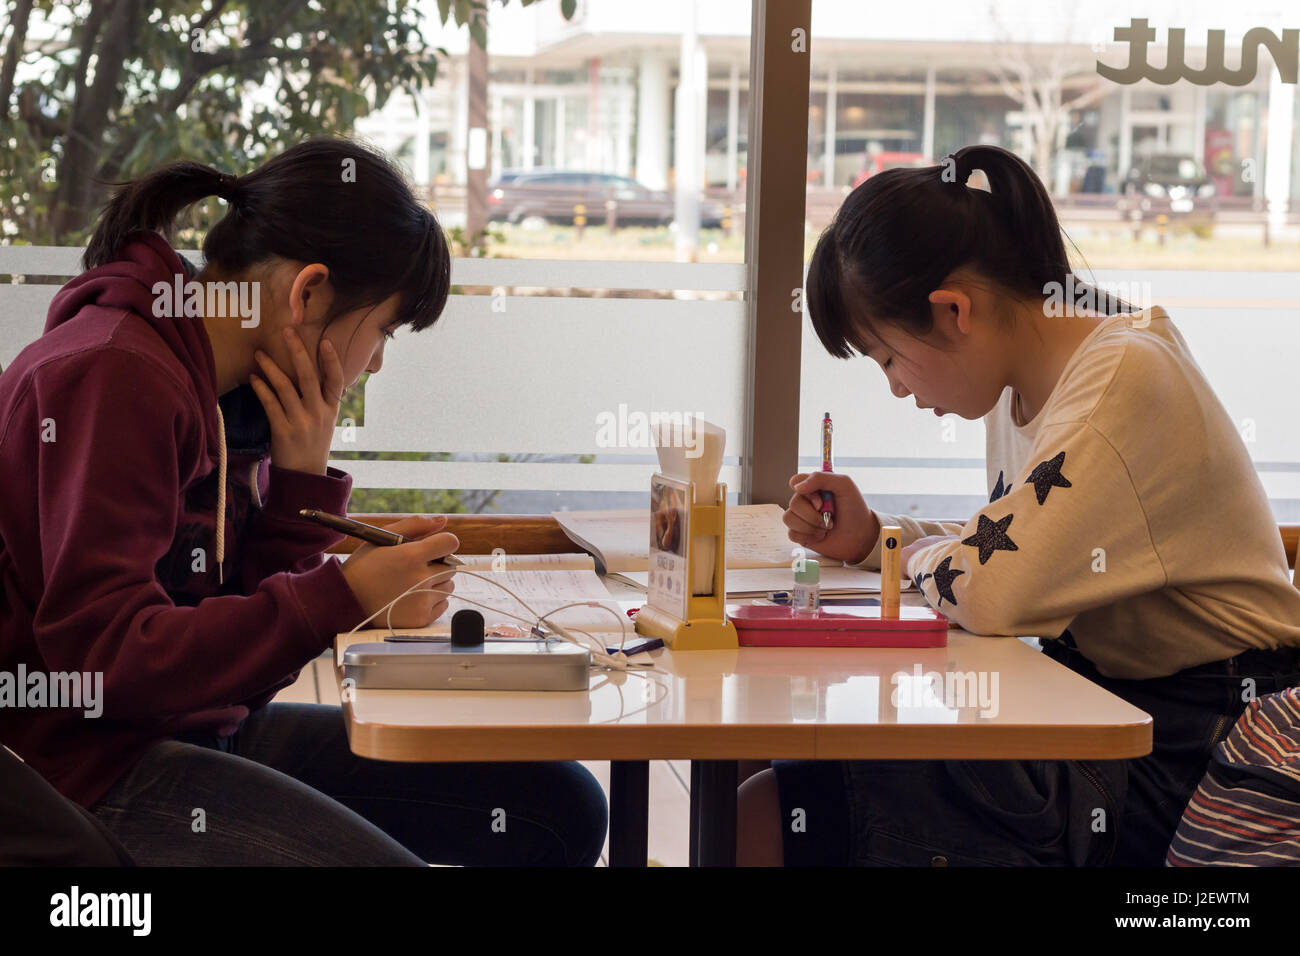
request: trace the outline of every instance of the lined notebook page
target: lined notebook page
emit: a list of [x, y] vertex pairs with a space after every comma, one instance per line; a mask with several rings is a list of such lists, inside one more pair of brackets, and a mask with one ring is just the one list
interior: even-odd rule
[[[606, 573], [630, 571], [648, 571], [649, 531], [649, 508], [620, 510], [555, 512], [554, 516], [569, 537], [602, 559]], [[794, 559], [795, 542], [790, 541], [782, 517], [785, 509], [775, 504], [731, 506], [727, 507], [727, 568], [774, 568], [789, 567]], [[824, 566], [842, 566], [842, 561], [821, 556], [811, 550], [806, 556], [815, 558]]]
[[456, 555], [467, 569], [482, 572], [497, 570], [519, 571], [524, 570], [582, 570], [595, 571], [595, 561], [591, 555], [584, 553], [550, 554]]
[[[631, 622], [593, 570], [504, 570], [498, 571], [469, 569], [483, 577], [458, 572], [454, 578], [455, 588], [445, 613], [428, 627], [415, 629], [394, 629], [398, 635], [444, 636], [450, 634], [451, 617], [461, 608], [472, 608], [484, 615], [485, 630], [500, 625], [514, 625], [526, 631], [538, 616], [572, 602], [594, 601], [615, 613], [591, 607], [572, 607], [559, 612], [555, 618], [561, 625], [582, 629], [595, 634], [621, 634], [621, 622], [627, 621], [629, 636], [632, 629]], [[527, 606], [491, 582], [502, 584], [525, 602]], [[374, 624], [387, 632], [381, 615]], [[521, 615], [526, 621], [517, 620], [509, 614]], [[480, 604], [470, 604], [467, 598]]]
[[[771, 591], [788, 591], [794, 586], [793, 570], [788, 566], [777, 568], [728, 568], [726, 575], [727, 597], [747, 597], [764, 596]], [[824, 596], [880, 593], [881, 588], [881, 573], [852, 567], [832, 566], [821, 568], [819, 591]], [[642, 588], [647, 588], [648, 571], [618, 572], [618, 577]], [[900, 581], [900, 590], [914, 589], [914, 585], [905, 579]]]

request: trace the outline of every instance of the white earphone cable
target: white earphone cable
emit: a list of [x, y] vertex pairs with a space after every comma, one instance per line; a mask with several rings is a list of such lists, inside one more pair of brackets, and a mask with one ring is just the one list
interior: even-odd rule
[[[591, 653], [594, 667], [600, 667], [617, 672], [633, 674], [660, 688], [664, 693], [633, 713], [637, 713], [660, 702], [667, 696], [668, 688], [659, 681], [649, 678], [643, 671], [665, 672], [653, 663], [632, 662], [622, 651], [627, 639], [627, 620], [612, 608], [595, 601], [581, 601], [565, 604], [540, 615], [518, 595], [502, 583], [482, 574], [461, 568], [450, 571], [441, 570], [424, 578], [359, 623], [348, 633], [352, 634], [364, 627], [381, 614], [386, 614], [386, 623], [390, 636], [396, 636], [391, 620], [393, 607], [404, 598], [415, 593], [446, 593], [434, 587], [421, 587], [426, 583], [444, 575], [465, 574], [481, 579], [503, 590], [532, 615], [531, 619], [461, 596], [458, 600], [522, 622], [538, 635], [543, 621], [561, 639], [587, 650]], [[612, 655], [608, 652], [603, 643], [585, 630], [564, 626], [547, 618], [569, 608], [585, 606], [601, 609], [613, 615], [619, 621], [621, 633], [620, 649]], [[620, 698], [620, 713], [616, 720], [628, 715], [623, 712], [623, 697], [621, 687], [615, 686]], [[586, 642], [574, 637], [571, 630], [584, 635]], [[591, 689], [596, 689], [611, 681], [607, 680]]]

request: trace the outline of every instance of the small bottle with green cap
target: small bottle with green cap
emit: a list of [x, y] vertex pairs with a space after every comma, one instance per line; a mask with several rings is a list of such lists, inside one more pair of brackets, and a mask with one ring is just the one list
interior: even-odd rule
[[791, 610], [793, 615], [816, 615], [819, 609], [819, 590], [820, 572], [818, 560], [812, 559], [804, 559], [796, 564], [794, 585], [791, 595]]

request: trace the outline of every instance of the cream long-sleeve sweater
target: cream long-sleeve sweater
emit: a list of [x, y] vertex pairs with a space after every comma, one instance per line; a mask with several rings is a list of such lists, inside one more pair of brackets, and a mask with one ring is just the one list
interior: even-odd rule
[[[1067, 627], [1081, 651], [1108, 677], [1142, 679], [1162, 676], [1250, 649], [1300, 645], [1300, 592], [1291, 582], [1277, 524], [1244, 443], [1167, 313], [1157, 306], [1140, 312], [1109, 317], [1095, 328], [1073, 353], [1044, 407], [1028, 424], [1017, 420], [1010, 386], [985, 419], [990, 503], [964, 523], [917, 520], [903, 515], [878, 514], [882, 523], [901, 526], [903, 546], [928, 535], [956, 535], [913, 554], [909, 571], [928, 602], [966, 630], [981, 634], [1010, 634], [1057, 638]], [[880, 541], [859, 567], [880, 569]]]

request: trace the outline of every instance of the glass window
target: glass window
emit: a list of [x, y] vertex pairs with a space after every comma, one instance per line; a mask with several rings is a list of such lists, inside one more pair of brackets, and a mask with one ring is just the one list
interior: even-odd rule
[[[471, 510], [540, 514], [562, 509], [644, 506], [657, 459], [645, 425], [650, 416], [700, 414], [729, 431], [724, 473], [733, 501], [740, 486], [747, 335], [744, 295], [745, 229], [734, 195], [744, 195], [750, 0], [711, 0], [691, 41], [684, 3], [653, 11], [614, 0], [586, 0], [591, 13], [556, 33], [534, 9], [493, 4], [490, 36], [512, 36], [508, 60], [489, 48], [488, 117], [490, 180], [484, 236], [476, 256], [461, 247], [453, 264], [454, 293], [439, 324], [421, 335], [399, 334], [387, 351], [383, 372], [365, 385], [365, 417], [353, 443], [335, 448], [354, 477], [353, 510], [422, 510], [449, 493]], [[445, 179], [434, 186], [436, 209], [444, 227], [467, 230], [465, 73], [455, 53], [423, 103], [429, 125], [446, 139]], [[678, 181], [699, 183], [690, 196], [702, 224], [698, 230], [676, 229]], [[684, 80], [692, 119], [678, 109], [679, 66], [686, 46], [708, 67]], [[373, 127], [414, 129], [416, 120], [394, 96]], [[411, 416], [411, 396], [428, 396], [436, 414]], [[683, 133], [693, 145], [684, 161], [675, 148]], [[709, 32], [709, 19], [729, 25], [727, 36]], [[524, 393], [545, 394], [529, 405]], [[726, 203], [713, 199], [730, 188]]]
[[[1140, 303], [1165, 306], [1240, 429], [1280, 522], [1300, 520], [1300, 455], [1290, 423], [1292, 367], [1300, 348], [1299, 226], [1291, 200], [1300, 195], [1300, 98], [1291, 86], [1275, 82], [1272, 58], [1261, 52], [1257, 75], [1244, 86], [1111, 82], [1096, 72], [1097, 61], [1121, 67], [1129, 61], [1128, 45], [1109, 41], [1112, 28], [1146, 16], [1157, 35], [1146, 56], [1158, 68], [1167, 62], [1170, 27], [1187, 29], [1185, 61], [1196, 68], [1205, 63], [1205, 21], [1155, 16], [1125, 0], [1104, 0], [1088, 10], [1098, 29], [1082, 29], [1070, 13], [1022, 0], [994, 0], [976, 13], [960, 0], [895, 10], [877, 23], [841, 0], [813, 0], [806, 255], [852, 188], [893, 166], [937, 161], [966, 145], [985, 143], [1012, 149], [1032, 166], [1054, 200], [1057, 217], [1076, 248], [1075, 272], [1113, 288], [1141, 288]], [[983, 423], [949, 415], [941, 420], [894, 395], [873, 359], [830, 360], [805, 317], [799, 463], [806, 468], [820, 463], [820, 416], [830, 408], [836, 421], [836, 455], [881, 511], [963, 518], [987, 502]], [[1257, 25], [1283, 35], [1277, 4], [1246, 0], [1220, 10], [1211, 27], [1228, 29], [1228, 64], [1236, 68], [1235, 39]], [[1288, 119], [1270, 125], [1270, 105], [1278, 96]]]

